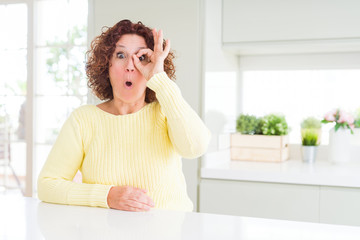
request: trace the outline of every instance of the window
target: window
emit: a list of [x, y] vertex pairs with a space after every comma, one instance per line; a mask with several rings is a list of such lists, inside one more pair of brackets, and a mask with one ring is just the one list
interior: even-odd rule
[[[322, 119], [325, 113], [335, 108], [339, 107], [350, 112], [355, 110], [360, 107], [360, 96], [357, 92], [360, 87], [360, 70], [299, 70], [295, 71], [246, 71], [243, 75], [243, 109], [244, 113], [260, 116], [273, 112], [283, 113], [286, 117], [288, 123], [291, 129], [290, 134], [290, 143], [300, 143], [300, 123], [305, 117], [312, 116]], [[322, 144], [328, 144], [328, 134], [330, 125], [323, 125]]]
[[[290, 128], [290, 144], [301, 144], [300, 127], [301, 121], [307, 117], [313, 116], [321, 120], [328, 111], [336, 108], [340, 108], [353, 113], [360, 112], [360, 96], [357, 91], [360, 87], [360, 53], [346, 53], [267, 55], [239, 56], [239, 69], [232, 72], [207, 72], [205, 76], [204, 87], [205, 96], [204, 100], [205, 122], [214, 135], [209, 148], [209, 152], [223, 149], [228, 147], [227, 138], [227, 133], [236, 131], [236, 118], [241, 113], [255, 115], [259, 117], [271, 113], [281, 113], [285, 116]], [[332, 125], [322, 125], [321, 144], [328, 145], [329, 131]]]
[[[335, 108], [341, 108], [347, 111], [354, 112], [360, 108], [360, 95], [357, 93], [360, 88], [360, 68], [358, 69], [320, 69], [298, 70], [246, 70], [242, 72], [242, 87], [241, 91], [242, 99], [242, 109], [244, 113], [259, 116], [271, 113], [280, 113], [284, 114], [289, 125], [290, 129], [290, 143], [296, 144], [300, 144], [301, 140], [300, 131], [300, 125], [302, 120], [307, 117], [312, 116], [317, 117], [320, 121], [326, 113]], [[331, 125], [323, 125], [321, 144], [328, 145], [329, 131]]]
[[[6, 144], [6, 152], [0, 151], [0, 159], [6, 157], [11, 160], [14, 169], [21, 182], [21, 187], [26, 189], [26, 195], [30, 196], [35, 189], [37, 177], [57, 136], [62, 125], [73, 109], [87, 102], [87, 83], [85, 73], [85, 53], [87, 49], [87, 17], [88, 11], [87, 0], [43, 0], [21, 1], [9, 4], [0, 4], [0, 26], [5, 37], [0, 37], [0, 63], [2, 67], [0, 73], [0, 147]], [[30, 131], [26, 126], [29, 122], [28, 116], [33, 116], [34, 130]], [[27, 152], [27, 146], [34, 146], [34, 153]], [[29, 13], [34, 17], [34, 21], [28, 19]], [[10, 178], [9, 185], [16, 181]], [[32, 92], [27, 92], [29, 85]], [[26, 181], [32, 184], [25, 185]], [[35, 170], [29, 173], [29, 169]], [[28, 31], [34, 29], [33, 33]], [[33, 133], [26, 136], [28, 132]], [[1, 170], [0, 178], [3, 174]], [[31, 166], [27, 167], [28, 162]]]
[[[20, 184], [21, 189], [25, 188], [26, 156], [26, 143], [24, 137], [25, 130], [24, 125], [25, 121], [23, 111], [26, 97], [27, 79], [27, 6], [24, 2], [15, 4], [0, 4], [0, 28], [2, 32], [2, 36], [0, 39], [0, 64], [1, 68], [0, 75], [0, 167], [1, 171], [0, 176], [1, 185], [9, 188], [16, 187]], [[16, 176], [20, 183], [16, 183]], [[15, 172], [15, 176], [11, 170]]]
[[40, 13], [36, 15], [37, 31], [35, 47], [36, 65], [35, 74], [36, 78], [35, 97], [35, 130], [34, 134], [35, 140], [35, 156], [36, 170], [35, 175], [38, 175], [57, 136], [63, 123], [72, 111], [80, 105], [84, 105], [87, 101], [87, 83], [85, 73], [85, 55], [87, 48], [87, 0], [39, 0], [35, 6], [38, 13]]

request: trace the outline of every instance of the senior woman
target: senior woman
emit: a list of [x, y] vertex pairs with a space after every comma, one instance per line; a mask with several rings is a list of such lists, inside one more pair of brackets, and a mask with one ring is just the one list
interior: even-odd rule
[[[105, 102], [98, 105], [87, 105], [80, 107], [73, 112], [64, 124], [43, 168], [38, 179], [38, 196], [42, 201], [63, 204], [94, 206], [130, 211], [149, 211], [152, 207], [185, 211], [192, 211], [193, 205], [187, 194], [185, 179], [182, 170], [181, 158], [195, 158], [200, 156], [206, 151], [210, 138], [210, 132], [199, 117], [182, 97], [180, 90], [174, 82], [175, 70], [172, 60], [174, 56], [170, 50], [170, 40], [164, 41], [162, 31], [151, 30], [140, 22], [134, 23], [128, 20], [122, 20], [110, 28], [105, 29], [100, 36], [95, 38], [88, 53], [87, 68], [88, 84], [96, 95]], [[82, 183], [77, 183], [72, 181], [78, 170], [82, 172]]]

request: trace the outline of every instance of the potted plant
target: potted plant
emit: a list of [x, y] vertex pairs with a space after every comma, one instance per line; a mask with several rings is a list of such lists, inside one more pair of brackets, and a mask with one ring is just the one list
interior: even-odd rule
[[321, 123], [333, 123], [334, 127], [330, 130], [329, 137], [329, 160], [334, 163], [350, 162], [351, 158], [351, 153], [352, 145], [351, 147], [352, 136], [354, 132], [355, 124], [355, 120], [353, 116], [349, 113], [341, 109], [335, 109], [325, 114], [324, 118]]
[[261, 128], [262, 132], [262, 134], [267, 135], [273, 135], [278, 136], [287, 135], [288, 133], [288, 125], [286, 121], [284, 116], [279, 114], [268, 114], [270, 115], [266, 115], [263, 119]]
[[261, 126], [262, 128], [261, 122], [262, 124], [261, 118], [257, 118], [256, 116], [250, 115], [242, 114], [237, 118], [236, 130], [242, 134], [247, 134], [252, 135], [257, 134], [261, 134]]
[[313, 117], [308, 117], [302, 121], [301, 126], [302, 149], [302, 159], [304, 162], [311, 163], [315, 162], [318, 145], [320, 144], [321, 128], [321, 121]]
[[251, 115], [241, 114], [237, 119], [236, 125], [237, 133], [231, 134], [231, 159], [234, 160], [261, 161], [265, 161], [278, 162], [287, 160], [289, 158], [288, 135], [288, 126], [284, 116], [277, 114], [270, 114], [259, 118]]
[[325, 114], [324, 118], [321, 122], [326, 124], [327, 123], [335, 123], [334, 130], [334, 132], [336, 132], [340, 129], [349, 129], [352, 134], [353, 134], [353, 130], [355, 126], [355, 120], [353, 116], [349, 113], [340, 109], [335, 109]]

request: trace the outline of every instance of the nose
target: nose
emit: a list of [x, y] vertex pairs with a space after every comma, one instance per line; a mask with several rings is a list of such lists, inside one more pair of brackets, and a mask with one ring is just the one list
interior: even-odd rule
[[134, 63], [132, 58], [128, 58], [128, 60], [126, 66], [126, 71], [129, 72], [134, 72], [135, 68]]

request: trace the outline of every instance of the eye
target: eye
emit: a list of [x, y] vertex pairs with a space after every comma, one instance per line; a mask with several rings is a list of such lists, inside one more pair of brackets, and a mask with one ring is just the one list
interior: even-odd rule
[[126, 58], [125, 57], [125, 54], [121, 52], [120, 52], [116, 54], [117, 58], [122, 59]]
[[147, 56], [143, 55], [139, 57], [139, 59], [140, 61], [144, 61], [146, 57]]

